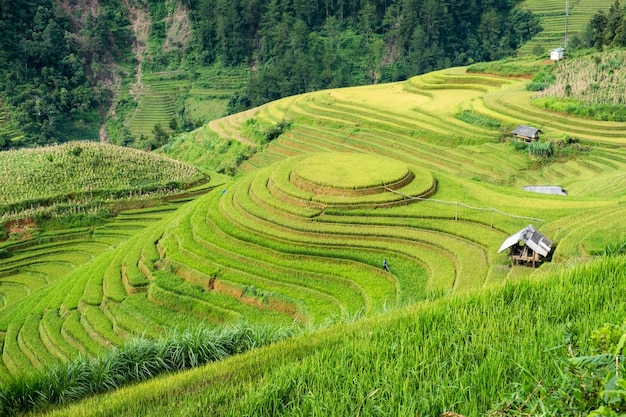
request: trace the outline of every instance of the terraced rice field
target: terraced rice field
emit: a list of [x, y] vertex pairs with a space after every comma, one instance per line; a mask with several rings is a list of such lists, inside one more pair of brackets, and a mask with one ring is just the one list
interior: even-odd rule
[[200, 70], [192, 77], [187, 73], [182, 71], [162, 72], [145, 75], [142, 80], [143, 86], [139, 99], [137, 108], [130, 123], [131, 134], [138, 139], [142, 136], [149, 138], [153, 136], [152, 130], [156, 124], [160, 124], [162, 128], [169, 129], [170, 121], [175, 117], [181, 117], [178, 113], [184, 111], [190, 120], [208, 122], [220, 117], [225, 113], [228, 102], [234, 93], [247, 81], [248, 73], [246, 69], [233, 69], [225, 70], [218, 67]]
[[[511, 266], [505, 254], [496, 253], [504, 239], [531, 222], [557, 243], [552, 264], [576, 261], [594, 256], [614, 239], [625, 239], [626, 152], [620, 124], [585, 121], [532, 109], [521, 79], [471, 74], [457, 68], [424, 75], [401, 83], [323, 91], [288, 98], [214, 122], [215, 131], [226, 139], [245, 140], [240, 127], [251, 117], [273, 123], [290, 119], [293, 127], [244, 164], [245, 174], [169, 213], [145, 211], [127, 214], [123, 223], [96, 230], [88, 242], [76, 241], [67, 246], [85, 265], [64, 264], [64, 246], [45, 248], [58, 253], [59, 263], [43, 258], [46, 267], [59, 269], [57, 279], [25, 261], [38, 255], [18, 252], [0, 264], [16, 270], [6, 289], [13, 292], [0, 311], [0, 329], [3, 333], [2, 374], [7, 375], [80, 354], [94, 355], [135, 335], [157, 336], [169, 328], [202, 324], [213, 326], [244, 320], [253, 323], [320, 325], [337, 317], [371, 315], [403, 305], [502, 284], [551, 269], [550, 263], [536, 270]], [[539, 165], [501, 140], [502, 134], [520, 122], [536, 125], [552, 138], [567, 135], [595, 144], [572, 159]], [[559, 182], [571, 192], [568, 197], [524, 193], [522, 186]], [[456, 116], [463, 111], [500, 123], [504, 128], [468, 124]], [[117, 236], [136, 224], [138, 230], [123, 243], [111, 247]], [[391, 272], [381, 270], [382, 259], [388, 260]], [[155, 222], [143, 228], [146, 217]]]
[[152, 136], [152, 130], [156, 124], [160, 124], [162, 128], [166, 129], [169, 125], [169, 123], [175, 115], [178, 97], [185, 94], [185, 91], [189, 89], [189, 81], [178, 76], [183, 74], [174, 72], [172, 73], [159, 73], [143, 77], [144, 87], [138, 105], [130, 125], [131, 134], [138, 139], [142, 136], [147, 138]]
[[[113, 221], [94, 229], [73, 229], [42, 234], [36, 240], [4, 246], [12, 253], [10, 257], [0, 262], [0, 319], [3, 323], [0, 335], [3, 347], [1, 376], [6, 376], [7, 372], [18, 373], [32, 368], [41, 369], [52, 362], [72, 358], [78, 353], [91, 354], [98, 353], [112, 343], [121, 344], [125, 334], [120, 328], [107, 327], [104, 311], [93, 306], [102, 295], [102, 288], [94, 289], [101, 280], [97, 275], [94, 263], [102, 265], [116, 260], [112, 255], [120, 245], [151, 225], [171, 214], [181, 203], [175, 203], [163, 206], [124, 212]], [[51, 303], [55, 308], [50, 309]]]
[[[491, 276], [485, 244], [452, 237], [428, 226], [408, 225], [406, 218], [371, 218], [360, 214], [347, 221], [339, 220], [344, 210], [405, 205], [404, 197], [384, 191], [388, 186], [406, 195], [426, 198], [435, 186], [434, 178], [425, 170], [391, 161], [386, 165], [388, 184], [381, 188], [378, 175], [359, 188], [354, 195], [341, 196], [341, 187], [333, 186], [311, 206], [311, 191], [301, 183], [289, 181], [289, 173], [297, 169], [305, 179], [309, 160], [287, 159], [277, 170], [266, 169], [201, 198], [164, 217], [157, 227], [143, 229], [117, 248], [106, 251], [80, 269], [69, 268], [64, 277], [31, 290], [18, 304], [8, 305], [0, 314], [0, 326], [5, 327], [3, 359], [7, 374], [79, 353], [92, 356], [132, 335], [145, 334], [156, 336], [169, 326], [204, 323], [212, 326], [244, 319], [252, 322], [288, 324], [295, 320], [305, 324], [321, 324], [330, 317], [372, 313], [427, 297], [439, 296], [453, 290], [468, 290]], [[382, 256], [389, 259], [393, 273], [383, 272], [379, 265]], [[482, 241], [494, 239], [499, 233], [484, 226]], [[361, 222], [378, 222], [365, 231]], [[135, 220], [130, 215], [123, 225], [133, 225]], [[337, 214], [326, 216], [327, 209], [334, 209]], [[13, 258], [20, 265], [21, 258], [16, 254]], [[458, 255], [454, 251], [465, 252], [468, 256]]]
[[190, 89], [185, 104], [186, 109], [193, 120], [203, 120], [205, 123], [223, 116], [226, 110], [228, 102], [235, 92], [241, 89], [248, 80], [249, 76], [248, 70], [244, 68], [236, 69], [232, 68], [226, 69], [218, 67], [201, 70], [200, 69], [196, 80], [192, 81]]
[[[521, 55], [530, 54], [537, 45], [540, 45], [546, 53], [552, 49], [565, 46], [566, 9], [564, 0], [526, 0], [521, 7], [526, 7], [539, 17], [544, 30], [527, 43], [521, 47], [518, 51]], [[607, 13], [614, 2], [613, 0], [569, 0], [569, 10], [568, 27], [569, 39], [584, 30], [593, 15], [601, 10]]]
[[[433, 203], [437, 214], [421, 212], [421, 216], [452, 216], [453, 202], [485, 208], [495, 206], [500, 211], [542, 219], [541, 228], [558, 236], [572, 235], [555, 252], [555, 259], [561, 260], [590, 254], [586, 248], [595, 246], [586, 240], [591, 230], [615, 236], [610, 230], [615, 224], [602, 224], [602, 216], [610, 216], [622, 227], [618, 218], [621, 211], [619, 204], [626, 196], [624, 168], [626, 161], [624, 124], [586, 120], [536, 109], [530, 103], [532, 94], [524, 90], [525, 80], [466, 74], [464, 69], [450, 69], [416, 77], [406, 82], [383, 86], [353, 88], [320, 92], [285, 99], [262, 107], [245, 115], [273, 122], [286, 118], [293, 120], [293, 129], [270, 144], [266, 151], [256, 155], [244, 164], [244, 168], [251, 172], [287, 158], [313, 152], [362, 152], [383, 155], [428, 169], [438, 181], [440, 185], [433, 199], [442, 199], [442, 203]], [[565, 137], [576, 138], [588, 144], [603, 144], [586, 148], [573, 159], [566, 159], [535, 167], [527, 156], [514, 151], [498, 139], [519, 123], [540, 127], [552, 141]], [[523, 185], [560, 184], [571, 193], [567, 199], [542, 196], [531, 196], [519, 192]], [[503, 128], [484, 128], [465, 123], [454, 116], [461, 111], [468, 111], [472, 114], [498, 122]], [[233, 133], [245, 120], [239, 115], [216, 121], [222, 125], [228, 125]], [[515, 231], [511, 221], [499, 219], [494, 223], [483, 216], [482, 222], [510, 232]], [[565, 220], [571, 215], [585, 219], [586, 226]], [[462, 183], [446, 185], [445, 179], [462, 178]], [[419, 208], [431, 203], [418, 203]]]

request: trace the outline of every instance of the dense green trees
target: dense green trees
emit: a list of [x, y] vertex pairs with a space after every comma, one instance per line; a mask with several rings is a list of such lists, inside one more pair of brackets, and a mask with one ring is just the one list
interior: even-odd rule
[[4, 98], [16, 123], [27, 136], [35, 143], [47, 143], [58, 139], [56, 132], [58, 124], [61, 120], [62, 114], [91, 108], [93, 97], [86, 82], [86, 78], [75, 38], [70, 35], [70, 22], [52, 2], [46, 5], [41, 2], [19, 2], [10, 6], [8, 1], [4, 1], [0, 9], [3, 23], [0, 27], [0, 37], [2, 44], [2, 88]]
[[74, 125], [97, 124], [101, 121], [97, 109], [106, 104], [110, 94], [108, 88], [99, 83], [104, 79], [108, 79], [107, 66], [115, 57], [119, 57], [132, 44], [132, 33], [127, 29], [129, 21], [119, 0], [101, 1], [97, 16], [86, 13], [84, 24], [79, 24], [75, 17], [69, 15], [53, 0], [0, 0], [0, 96], [10, 114], [10, 120], [0, 129], [0, 133], [7, 135], [7, 129], [13, 129], [22, 134], [24, 139], [20, 144], [45, 144], [67, 140], [66, 130]]
[[247, 105], [255, 105], [284, 96], [322, 88], [400, 80], [413, 75], [452, 65], [465, 65], [476, 61], [497, 59], [508, 55], [539, 31], [538, 20], [530, 12], [515, 7], [516, 0], [350, 0], [305, 1], [289, 0], [195, 0], [193, 16], [198, 28], [198, 46], [204, 63], [218, 60], [226, 64], [249, 63], [254, 70], [248, 89], [233, 101], [233, 112]]
[[595, 48], [600, 51], [606, 47], [626, 47], [626, 6], [622, 7], [619, 0], [615, 0], [608, 13], [601, 11], [595, 14], [584, 31], [572, 40], [572, 48]]

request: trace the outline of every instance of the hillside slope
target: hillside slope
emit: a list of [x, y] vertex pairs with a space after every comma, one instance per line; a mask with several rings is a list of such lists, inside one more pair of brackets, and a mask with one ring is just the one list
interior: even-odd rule
[[[1, 373], [8, 377], [26, 369], [43, 370], [46, 363], [74, 358], [78, 352], [94, 357], [141, 334], [157, 338], [173, 326], [197, 326], [201, 320], [210, 328], [238, 322], [284, 326], [293, 321], [314, 329], [339, 317], [373, 316], [408, 305], [506, 286], [508, 282], [540, 276], [560, 266], [586, 261], [606, 252], [609, 246], [624, 241], [625, 157], [622, 123], [590, 121], [535, 109], [523, 85], [528, 79], [468, 73], [466, 68], [453, 68], [386, 85], [329, 90], [282, 99], [253, 110], [215, 121], [216, 134], [228, 141], [261, 134], [258, 130], [288, 120], [286, 131], [269, 141], [243, 167], [246, 173], [173, 212], [120, 245], [56, 282], [21, 289], [20, 303], [10, 303], [0, 313], [3, 348]], [[497, 251], [505, 238], [531, 223], [556, 242], [551, 261], [536, 270], [511, 265], [505, 254]], [[564, 149], [551, 160], [534, 159], [505, 142], [509, 129], [519, 123], [536, 125]], [[571, 190], [568, 197], [527, 193], [521, 185], [557, 183]], [[391, 273], [381, 270], [383, 258], [388, 261]], [[200, 131], [186, 139], [195, 141]], [[12, 270], [10, 257], [5, 269]]]
[[0, 153], [0, 223], [3, 224], [8, 220], [57, 215], [65, 211], [79, 212], [87, 206], [122, 198], [137, 197], [150, 193], [164, 194], [183, 190], [201, 182], [206, 182], [206, 176], [190, 165], [154, 154], [150, 154], [142, 151], [111, 145], [105, 145], [92, 142], [73, 142], [67, 144], [42, 148], [14, 150]]
[[[625, 304], [616, 301], [626, 297], [623, 284], [626, 259], [622, 258], [600, 260], [590, 265], [566, 269], [531, 280], [509, 283], [502, 288], [418, 305], [351, 324], [341, 324], [195, 370], [122, 389], [112, 394], [95, 397], [70, 407], [36, 415], [56, 416], [115, 416], [131, 414], [135, 416], [199, 415], [241, 416], [382, 415], [425, 416], [536, 415], [536, 406], [556, 415], [584, 415], [592, 409], [572, 397], [558, 404], [561, 383], [572, 383], [567, 388], [584, 390], [576, 376], [569, 377], [563, 359], [568, 353], [583, 355], [589, 351], [588, 338], [592, 330], [606, 323], [620, 323], [626, 313]], [[575, 339], [566, 339], [573, 331]]]
[[532, 54], [536, 48], [541, 49], [545, 53], [554, 48], [565, 47], [566, 20], [567, 24], [569, 42], [575, 36], [584, 30], [594, 14], [601, 10], [607, 12], [614, 3], [614, 0], [569, 0], [569, 17], [566, 19], [566, 11], [565, 2], [560, 0], [525, 0], [522, 5], [530, 10], [540, 19], [543, 30], [517, 50], [521, 55]]
[[[0, 20], [13, 23], [3, 26], [0, 65], [4, 79], [11, 81], [0, 89], [1, 103], [7, 110], [0, 120], [0, 148], [88, 139], [146, 148], [153, 139], [155, 124], [170, 134], [188, 131], [215, 118], [286, 96], [326, 88], [394, 81], [448, 66], [501, 58], [519, 52], [526, 54], [539, 44], [546, 50], [561, 45], [565, 14], [559, 2], [507, 2], [495, 4], [454, 0], [449, 8], [430, 2], [405, 3], [397, 1], [364, 5], [332, 2], [311, 7], [284, 2], [252, 4], [249, 0], [230, 2], [161, 2], [91, 1], [20, 0], [15, 8], [2, 8]], [[598, 8], [608, 9], [611, 1], [571, 1], [570, 34], [580, 32]], [[546, 29], [530, 43], [526, 43], [539, 31], [538, 20], [527, 11], [536, 13]], [[229, 77], [215, 72], [231, 73], [236, 81], [230, 84]]]
[[131, 144], [144, 148], [156, 124], [173, 132], [192, 129], [202, 122], [203, 112], [194, 111], [194, 103], [205, 94], [188, 87], [201, 79], [204, 68], [223, 65], [236, 74], [246, 68], [245, 84], [222, 85], [212, 99], [221, 113], [209, 112], [211, 117], [220, 116], [227, 107], [232, 112], [258, 105], [280, 97], [325, 88], [393, 81], [435, 69], [510, 55], [538, 30], [535, 19], [526, 11], [515, 7], [515, 2], [471, 2], [467, 0], [452, 0], [449, 8], [433, 2], [329, 2], [316, 4], [261, 0], [215, 1], [211, 0], [130, 2], [123, 0], [96, 1], [38, 0], [21, 0], [0, 9], [0, 22], [12, 22], [0, 26], [0, 73], [7, 82], [0, 85], [0, 97], [9, 114], [0, 123], [0, 147], [24, 146], [86, 139]]

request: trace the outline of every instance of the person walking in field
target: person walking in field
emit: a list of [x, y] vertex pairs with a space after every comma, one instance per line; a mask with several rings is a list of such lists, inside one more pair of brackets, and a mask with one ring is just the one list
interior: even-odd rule
[[383, 261], [382, 267], [384, 271], [389, 272], [390, 272], [387, 261], [385, 258]]

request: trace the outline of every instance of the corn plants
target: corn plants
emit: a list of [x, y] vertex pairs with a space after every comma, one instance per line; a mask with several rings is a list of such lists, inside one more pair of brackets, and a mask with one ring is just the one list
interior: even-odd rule
[[194, 168], [182, 163], [133, 149], [87, 142], [73, 142], [57, 146], [9, 151], [0, 153], [0, 205], [2, 213], [68, 202], [116, 198], [158, 191], [163, 192], [182, 188], [203, 176]]

